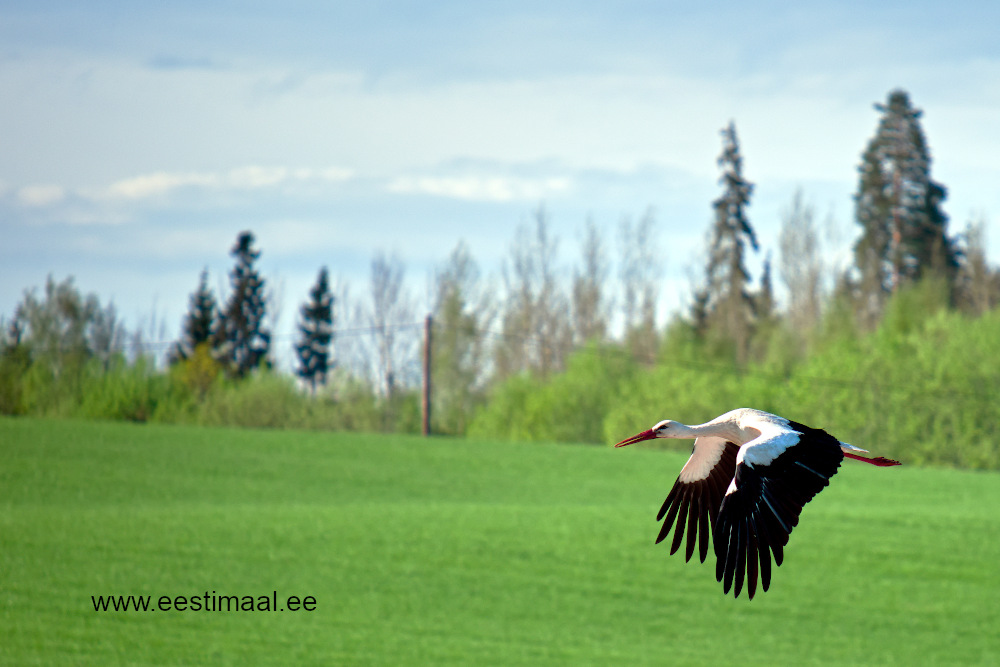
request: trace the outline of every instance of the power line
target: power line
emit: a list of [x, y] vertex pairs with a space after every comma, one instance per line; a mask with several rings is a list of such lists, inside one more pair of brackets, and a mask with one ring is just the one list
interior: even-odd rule
[[[904, 392], [908, 395], [932, 397], [957, 396], [985, 401], [984, 393], [951, 386], [935, 389], [927, 388], [923, 389], [905, 388], [895, 383], [883, 383], [844, 378], [786, 374], [753, 367], [737, 368], [733, 365], [696, 359], [662, 358], [652, 355], [640, 358], [619, 344], [609, 341], [595, 345], [575, 346], [564, 355], [592, 354], [606, 358], [629, 359], [652, 366], [680, 368], [708, 373], [722, 377], [755, 377], [778, 383], [786, 383], [793, 380], [798, 383], [880, 392], [887, 394]], [[558, 352], [557, 347], [537, 335], [498, 331], [487, 328], [472, 328], [446, 325], [438, 320], [433, 320], [432, 328], [439, 331], [460, 330], [482, 338], [497, 341], [515, 340], [549, 352]], [[380, 326], [375, 325], [334, 329], [333, 333], [334, 339], [364, 336], [390, 331], [420, 331], [425, 327], [425, 322], [398, 322]], [[175, 344], [174, 340], [141, 341], [140, 346], [144, 352], [165, 351]], [[295, 334], [279, 334], [271, 337], [272, 342], [288, 342], [295, 339]], [[1000, 385], [1000, 378], [982, 377], [982, 381], [994, 386]]]
[[[689, 359], [663, 359], [653, 355], [637, 360], [634, 354], [622, 346], [599, 345], [575, 346], [570, 354], [593, 354], [607, 358], [616, 357], [630, 357], [634, 360], [654, 366], [663, 366], [702, 371], [721, 376], [756, 377], [783, 383], [793, 380], [815, 385], [821, 384], [856, 389], [874, 389], [884, 393], [900, 392], [904, 389], [900, 385], [841, 378], [784, 374], [757, 368], [749, 368], [739, 369], [732, 365]], [[939, 389], [907, 390], [908, 395], [939, 396], [955, 395], [979, 400], [985, 398], [981, 392], [973, 392], [957, 387], [946, 387]], [[545, 342], [536, 336], [499, 332], [488, 329], [479, 329], [476, 334], [502, 340], [516, 339], [538, 346], [546, 346]], [[991, 384], [1000, 385], [1000, 378], [984, 378], [982, 380]]]

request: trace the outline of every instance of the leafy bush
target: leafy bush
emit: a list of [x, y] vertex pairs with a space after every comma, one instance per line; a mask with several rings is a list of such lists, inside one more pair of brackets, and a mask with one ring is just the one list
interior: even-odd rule
[[[495, 388], [488, 405], [477, 414], [469, 435], [528, 440], [562, 440], [612, 443], [667, 418], [698, 424], [736, 407], [757, 407], [830, 431], [843, 440], [905, 462], [978, 468], [1000, 468], [1000, 406], [996, 402], [1000, 381], [1000, 312], [992, 312], [974, 320], [945, 308], [940, 287], [930, 283], [903, 292], [890, 301], [883, 325], [874, 334], [860, 335], [854, 327], [827, 328], [812, 355], [803, 358], [779, 350], [769, 360], [740, 369], [722, 360], [680, 328], [668, 331], [658, 364], [650, 368], [608, 366], [613, 348], [583, 350], [573, 357], [566, 372], [543, 382], [529, 376], [517, 376]], [[650, 445], [686, 449], [691, 443], [664, 440]]]
[[303, 427], [318, 430], [343, 430], [372, 432], [382, 430], [382, 414], [373, 394], [370, 386], [347, 375], [334, 371], [331, 382], [314, 400], [308, 401], [308, 417]]
[[835, 426], [844, 440], [853, 439], [855, 444], [912, 462], [977, 467], [999, 467], [997, 443], [999, 409], [994, 398], [1000, 385], [1000, 313], [992, 312], [974, 321], [957, 313], [942, 311], [918, 323], [910, 321], [905, 324], [891, 318], [875, 334], [859, 341], [857, 345], [840, 345], [823, 351], [803, 365], [790, 386], [789, 403], [801, 405], [814, 414], [817, 425]]
[[537, 439], [537, 433], [528, 422], [526, 417], [528, 410], [527, 405], [530, 399], [541, 391], [543, 384], [527, 372], [516, 375], [494, 388], [485, 405], [478, 410], [469, 427], [467, 435], [471, 437], [519, 440], [528, 440]]
[[470, 425], [469, 436], [528, 440], [602, 442], [604, 417], [622, 390], [636, 374], [637, 368], [627, 353], [618, 346], [589, 345], [570, 357], [566, 371], [554, 376], [547, 384], [528, 374], [515, 376], [498, 387]]
[[296, 388], [292, 378], [267, 371], [260, 371], [242, 381], [226, 381], [215, 384], [199, 403], [197, 414], [197, 423], [210, 426], [236, 426], [256, 428], [287, 428], [302, 424], [306, 421], [305, 398]]
[[[804, 345], [795, 331], [774, 329], [760, 362], [739, 368], [732, 363], [731, 351], [702, 342], [688, 325], [677, 321], [667, 328], [656, 365], [640, 367], [620, 344], [589, 345], [569, 357], [566, 370], [545, 380], [523, 373], [494, 386], [469, 423], [468, 435], [483, 438], [612, 443], [667, 417], [695, 424], [737, 407], [757, 407], [830, 431], [845, 441], [906, 462], [978, 468], [1000, 468], [1000, 335], [1000, 310], [973, 319], [946, 308], [947, 294], [940, 283], [924, 282], [892, 297], [879, 330], [861, 335], [841, 302], [834, 300], [825, 322]], [[336, 372], [329, 385], [313, 398], [291, 378], [262, 369], [241, 380], [226, 379], [206, 347], [164, 372], [144, 357], [130, 363], [119, 353], [108, 356], [40, 352], [30, 344], [10, 339], [0, 344], [0, 413], [271, 428], [419, 432], [421, 421], [419, 393], [400, 391], [389, 401], [375, 397], [369, 384]], [[651, 445], [685, 449], [691, 444], [668, 440]]]
[[30, 356], [25, 346], [12, 346], [0, 353], [0, 415], [17, 415], [26, 413], [24, 395], [24, 377], [31, 363]]
[[152, 417], [160, 403], [168, 401], [172, 390], [169, 377], [156, 371], [155, 366], [151, 359], [144, 357], [129, 365], [119, 356], [106, 368], [97, 361], [88, 362], [83, 380], [79, 406], [73, 410], [74, 416], [103, 419], [145, 422]]

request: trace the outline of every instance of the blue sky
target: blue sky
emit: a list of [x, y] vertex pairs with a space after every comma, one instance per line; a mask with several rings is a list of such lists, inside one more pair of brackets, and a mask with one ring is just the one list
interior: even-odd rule
[[24, 289], [72, 274], [81, 288], [113, 300], [131, 327], [155, 314], [174, 338], [201, 269], [208, 266], [213, 286], [224, 284], [236, 233], [251, 228], [263, 250], [261, 269], [282, 291], [282, 331], [291, 331], [297, 308], [322, 264], [349, 283], [356, 298], [363, 297], [371, 256], [380, 250], [400, 255], [421, 311], [432, 269], [464, 238], [485, 273], [496, 277], [518, 227], [544, 201], [568, 276], [584, 221], [591, 216], [604, 233], [612, 256], [618, 221], [654, 210], [660, 249], [664, 313], [684, 303], [716, 193], [719, 130], [732, 118], [740, 134], [747, 177], [757, 184], [749, 215], [765, 249], [775, 249], [780, 216], [797, 188], [841, 230], [828, 252], [842, 261], [856, 234], [851, 218], [859, 157], [878, 120], [872, 105], [900, 86], [923, 111], [935, 178], [947, 186], [951, 232], [959, 232], [972, 216], [986, 216], [992, 261], [1000, 260], [1000, 241], [994, 222], [1000, 211], [1000, 45], [1000, 4], [991, 2], [780, 3], [392, 2], [193, 2], [0, 2], [0, 284], [0, 313], [10, 316]]

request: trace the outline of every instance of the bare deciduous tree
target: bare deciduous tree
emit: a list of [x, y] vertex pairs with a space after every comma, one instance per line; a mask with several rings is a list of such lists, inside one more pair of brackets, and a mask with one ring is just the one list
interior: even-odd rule
[[620, 254], [621, 260], [619, 271], [622, 288], [622, 306], [625, 342], [635, 358], [649, 364], [654, 361], [659, 341], [656, 325], [656, 304], [659, 292], [658, 283], [663, 267], [654, 237], [655, 223], [653, 212], [649, 209], [634, 227], [628, 216], [622, 219], [619, 229]]
[[603, 340], [607, 334], [610, 305], [605, 290], [608, 274], [608, 264], [604, 252], [604, 241], [593, 219], [588, 219], [582, 242], [582, 266], [575, 270], [572, 292], [572, 309], [574, 336], [576, 344], [581, 345], [592, 340]]
[[492, 324], [495, 306], [491, 293], [482, 286], [479, 268], [464, 242], [459, 242], [444, 265], [435, 275], [433, 316], [435, 326], [432, 340], [433, 388], [433, 430], [440, 433], [463, 434], [477, 404], [481, 401], [487, 373], [487, 340], [482, 333]]
[[31, 356], [37, 362], [44, 364], [54, 378], [58, 378], [65, 372], [80, 368], [88, 359], [97, 358], [107, 367], [112, 356], [123, 352], [126, 333], [112, 303], [103, 308], [96, 294], [81, 294], [71, 277], [57, 283], [50, 274], [46, 281], [43, 295], [39, 298], [34, 289], [26, 291], [15, 312], [14, 319], [9, 326], [9, 337], [17, 343], [26, 342], [30, 345]]
[[398, 384], [407, 382], [407, 362], [413, 360], [414, 334], [400, 326], [413, 324], [414, 309], [403, 282], [405, 271], [402, 261], [396, 256], [388, 257], [382, 251], [375, 255], [371, 265], [370, 290], [371, 302], [365, 318], [370, 329], [370, 340], [374, 350], [375, 386], [384, 397], [391, 400]]
[[820, 321], [823, 298], [823, 273], [825, 269], [822, 257], [822, 245], [815, 221], [814, 206], [804, 202], [801, 190], [795, 193], [790, 206], [783, 211], [779, 242], [779, 274], [788, 291], [789, 298], [787, 312], [789, 322], [794, 330], [805, 333], [813, 329]]
[[109, 368], [112, 358], [124, 351], [127, 333], [123, 324], [117, 314], [117, 310], [113, 303], [109, 303], [106, 307], [95, 310], [90, 334], [92, 347], [95, 357], [99, 359], [105, 370]]
[[981, 215], [978, 219], [970, 221], [963, 235], [965, 241], [962, 260], [958, 277], [958, 301], [965, 310], [975, 315], [981, 315], [993, 308], [1000, 302], [1000, 272], [989, 266], [986, 255], [986, 227], [987, 223], [985, 215]]
[[506, 301], [503, 317], [503, 338], [496, 348], [495, 364], [498, 377], [503, 378], [524, 370], [534, 370], [544, 377], [562, 368], [571, 344], [568, 301], [556, 278], [556, 261], [558, 240], [550, 235], [545, 207], [541, 206], [536, 210], [534, 230], [522, 224], [511, 248], [510, 264], [505, 264], [503, 273], [506, 290]]

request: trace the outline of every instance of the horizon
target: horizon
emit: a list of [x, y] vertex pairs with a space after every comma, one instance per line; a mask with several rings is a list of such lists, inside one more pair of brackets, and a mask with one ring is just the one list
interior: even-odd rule
[[262, 253], [259, 270], [283, 295], [279, 338], [293, 331], [297, 311], [321, 266], [361, 296], [375, 252], [397, 253], [406, 266], [408, 290], [426, 302], [429, 279], [462, 239], [486, 276], [497, 277], [517, 230], [544, 204], [564, 268], [576, 260], [583, 224], [593, 218], [613, 250], [620, 219], [654, 211], [663, 258], [659, 322], [684, 305], [718, 191], [719, 131], [732, 119], [739, 134], [747, 178], [756, 185], [748, 213], [763, 246], [751, 265], [755, 282], [768, 249], [776, 255], [781, 212], [800, 188], [821, 222], [830, 216], [841, 236], [827, 248], [842, 267], [856, 238], [852, 201], [861, 154], [879, 122], [873, 106], [901, 87], [921, 110], [935, 180], [949, 188], [944, 207], [954, 237], [973, 219], [986, 221], [989, 260], [998, 263], [1000, 248], [993, 221], [1000, 206], [1000, 170], [987, 156], [1000, 152], [1000, 49], [991, 28], [1000, 21], [1000, 7], [987, 3], [889, 3], [873, 8], [826, 2], [749, 8], [730, 1], [708, 10], [637, 2], [619, 6], [515, 3], [504, 8], [443, 2], [430, 8], [403, 2], [333, 7], [313, 1], [278, 9], [259, 3], [236, 9], [187, 3], [155, 8], [128, 1], [83, 7], [67, 2], [10, 2], [4, 14], [0, 83], [8, 93], [0, 118], [11, 130], [0, 153], [1, 315], [9, 318], [25, 290], [73, 276], [78, 289], [114, 303], [130, 330], [157, 318], [174, 339], [203, 267], [218, 298], [231, 263], [228, 251], [240, 230], [253, 230]]

